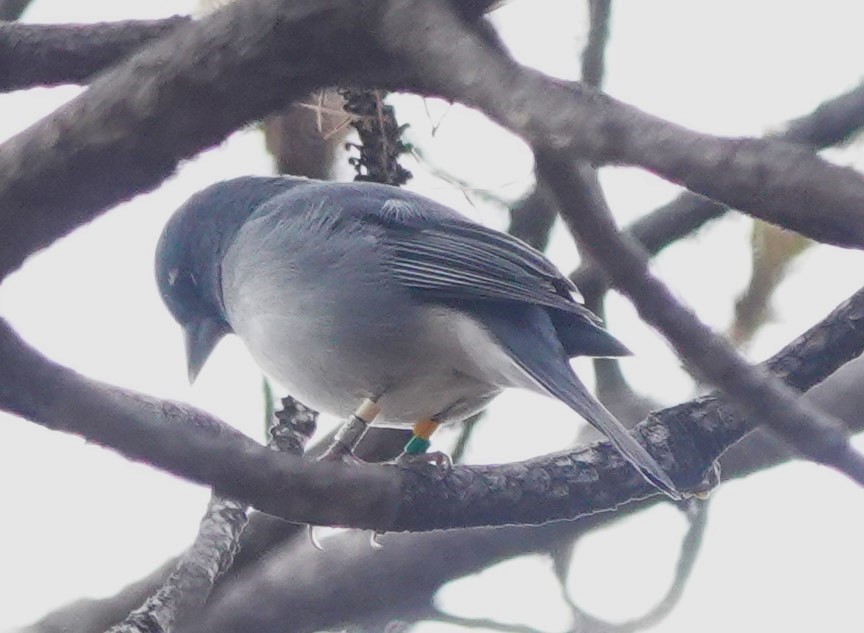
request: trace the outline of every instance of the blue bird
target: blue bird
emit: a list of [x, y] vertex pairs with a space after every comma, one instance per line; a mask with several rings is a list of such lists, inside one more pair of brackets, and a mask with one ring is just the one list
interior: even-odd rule
[[455, 211], [422, 196], [393, 187], [369, 183], [328, 183], [288, 177], [243, 177], [213, 185], [194, 195], [170, 218], [156, 249], [156, 274], [161, 296], [185, 333], [189, 378], [193, 381], [216, 344], [225, 333], [237, 333], [263, 370], [297, 399], [318, 410], [347, 418], [362, 402], [374, 402], [375, 423], [385, 426], [413, 426], [415, 433], [407, 452], [422, 453], [428, 446], [428, 437], [438, 425], [461, 421], [480, 410], [505, 388], [520, 387], [560, 399], [606, 435], [646, 479], [670, 496], [679, 497], [673, 482], [656, 461], [588, 391], [570, 367], [569, 358], [580, 356], [622, 356], [631, 353], [599, 325], [599, 320], [574, 297], [575, 286], [540, 253], [517, 239], [472, 222]]

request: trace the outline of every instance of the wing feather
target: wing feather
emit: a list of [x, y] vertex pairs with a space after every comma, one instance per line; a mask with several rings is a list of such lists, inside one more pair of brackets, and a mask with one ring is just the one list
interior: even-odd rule
[[431, 300], [466, 300], [477, 299], [514, 301], [550, 307], [594, 319], [590, 312], [574, 299], [575, 286], [541, 254], [517, 239], [473, 223], [448, 219], [430, 226], [390, 225], [382, 236], [384, 256], [389, 269], [396, 279], [411, 290]]

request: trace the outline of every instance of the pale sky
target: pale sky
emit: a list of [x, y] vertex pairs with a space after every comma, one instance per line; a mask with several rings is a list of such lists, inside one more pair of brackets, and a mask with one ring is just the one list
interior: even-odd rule
[[[135, 199], [37, 255], [0, 288], [0, 311], [41, 352], [87, 375], [153, 395], [189, 401], [212, 412], [256, 438], [263, 437], [260, 376], [238, 341], [225, 339], [193, 388], [186, 383], [181, 335], [156, 294], [152, 270], [153, 247], [166, 218], [193, 192], [221, 178], [272, 171], [259, 134], [248, 129], [185, 165], [157, 191]], [[614, 96], [654, 114], [701, 131], [731, 135], [761, 135], [861, 81], [864, 46], [860, 33], [864, 9], [848, 0], [792, 3], [779, 1], [618, 0], [613, 21], [605, 88]], [[7, 513], [0, 525], [0, 583], [9, 601], [0, 608], [0, 632], [31, 621], [58, 605], [80, 597], [109, 595], [152, 570], [191, 541], [207, 500], [207, 491], [73, 438], [0, 415], [0, 496]], [[680, 608], [653, 631], [861, 631], [860, 578], [864, 563], [861, 536], [864, 514], [861, 491], [839, 475], [814, 465], [796, 462], [717, 490], [704, 548]], [[570, 590], [585, 609], [611, 620], [629, 619], [652, 607], [670, 581], [685, 523], [672, 507], [659, 507], [583, 540], [578, 549]], [[531, 156], [520, 142], [466, 109], [400, 95], [394, 99], [400, 122], [411, 123], [408, 135], [437, 165], [503, 199], [513, 201], [532, 186]], [[654, 270], [714, 328], [728, 327], [735, 298], [747, 282], [749, 220], [732, 215], [658, 257]], [[569, 623], [546, 559], [529, 556], [446, 586], [438, 598], [441, 608], [460, 614], [528, 624], [557, 633]], [[862, 254], [819, 246], [801, 258], [775, 297], [775, 320], [759, 334], [751, 350], [755, 359], [771, 354], [864, 284]], [[514, 0], [496, 13], [495, 21], [519, 60], [561, 77], [577, 78], [585, 30], [582, 0]], [[516, 460], [562, 448], [576, 435], [578, 422], [565, 406], [514, 391], [494, 402], [490, 416], [496, 432], [479, 433], [468, 458], [475, 462]], [[671, 405], [691, 396], [693, 386], [664, 342], [637, 321], [633, 309], [617, 295], [609, 303], [609, 327], [637, 353], [623, 365], [635, 388]], [[193, 1], [146, 0], [61, 2], [36, 0], [26, 18], [34, 22], [153, 18], [192, 10]], [[676, 194], [673, 187], [635, 169], [608, 169], [600, 174], [620, 223], [633, 220]], [[0, 95], [0, 139], [10, 137], [79, 92], [70, 87]], [[408, 185], [495, 227], [504, 226], [506, 215], [409, 163], [417, 177]], [[558, 230], [548, 253], [565, 272], [579, 262], [568, 235]], [[861, 165], [861, 145], [830, 154], [842, 164]], [[456, 631], [454, 627], [424, 623], [421, 633]], [[443, 434], [438, 443], [444, 448], [453, 435]], [[531, 410], [531, 428], [520, 425]]]

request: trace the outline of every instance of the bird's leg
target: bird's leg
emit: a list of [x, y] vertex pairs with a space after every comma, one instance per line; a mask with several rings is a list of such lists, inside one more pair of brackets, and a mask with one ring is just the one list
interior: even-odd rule
[[410, 455], [421, 455], [426, 453], [430, 445], [430, 438], [437, 429], [440, 424], [432, 420], [426, 420], [416, 423], [413, 427], [413, 435], [404, 448], [404, 453]]
[[427, 452], [430, 445], [430, 437], [441, 424], [433, 420], [424, 420], [415, 424], [413, 428], [413, 435], [396, 461], [401, 464], [421, 462], [430, 463], [448, 468], [452, 465], [449, 455], [442, 452]]
[[319, 461], [333, 461], [340, 460], [349, 461], [358, 459], [354, 456], [354, 450], [371, 424], [380, 412], [380, 406], [373, 399], [365, 399], [361, 404], [336, 433], [333, 440], [326, 450], [320, 457]]
[[[335, 461], [356, 462], [361, 461], [354, 454], [354, 450], [371, 424], [380, 412], [380, 407], [376, 401], [367, 398], [361, 404], [340, 428], [327, 448], [319, 457], [318, 461]], [[309, 524], [307, 528], [307, 538], [316, 550], [324, 551], [316, 533], [316, 526]], [[375, 532], [372, 538], [373, 542], [377, 544]]]

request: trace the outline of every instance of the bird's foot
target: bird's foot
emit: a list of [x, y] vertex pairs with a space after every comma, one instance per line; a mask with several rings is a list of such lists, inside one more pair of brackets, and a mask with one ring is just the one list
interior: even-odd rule
[[688, 500], [693, 499], [701, 501], [707, 501], [711, 494], [719, 485], [721, 481], [721, 468], [719, 462], [715, 461], [703, 480], [698, 486], [687, 491], [684, 496]]
[[334, 442], [318, 457], [318, 461], [331, 462], [341, 461], [346, 464], [355, 465], [366, 463], [361, 459], [348, 447]]
[[404, 450], [396, 459], [394, 463], [399, 466], [430, 465], [434, 466], [446, 472], [452, 468], [453, 464], [451, 457], [446, 453], [440, 451], [436, 451], [419, 453], [411, 453]]

